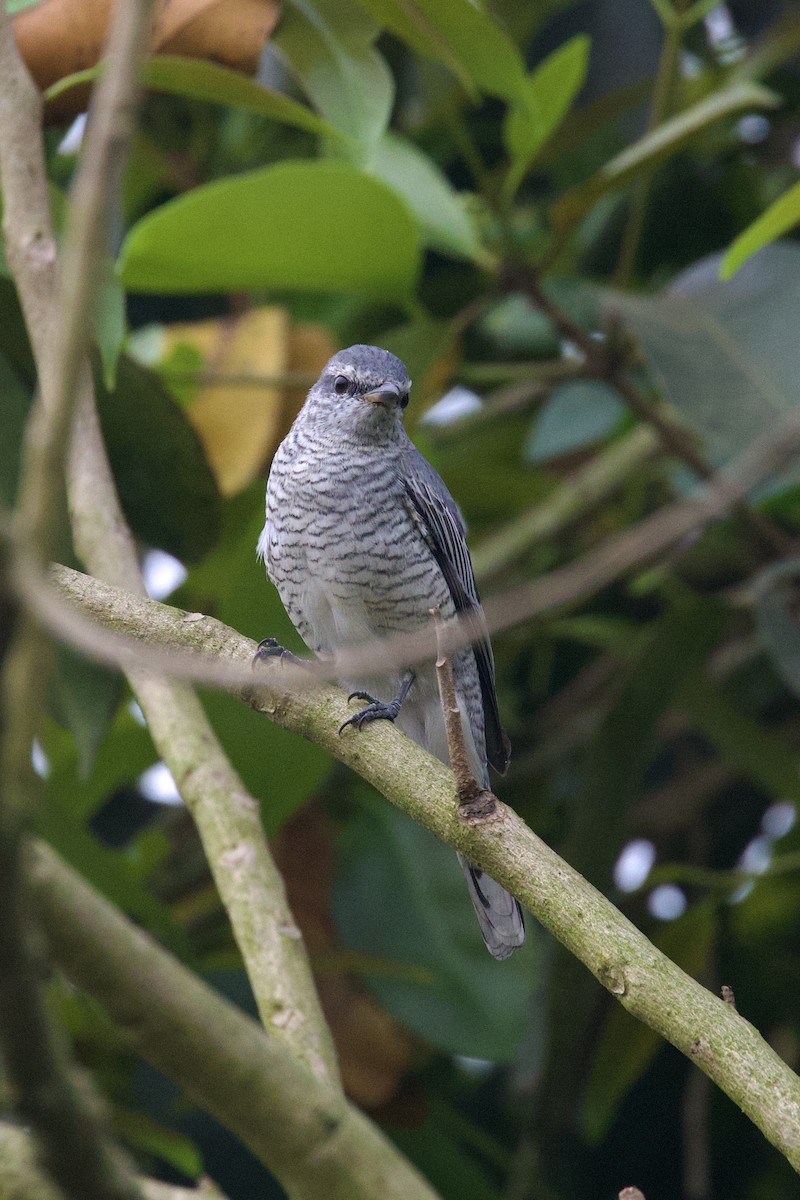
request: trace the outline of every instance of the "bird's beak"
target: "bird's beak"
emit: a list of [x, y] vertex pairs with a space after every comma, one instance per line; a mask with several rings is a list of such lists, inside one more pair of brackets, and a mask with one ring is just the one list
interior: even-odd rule
[[397, 404], [401, 399], [401, 394], [399, 388], [394, 383], [386, 382], [379, 387], [363, 395], [363, 399], [368, 402], [381, 405], [387, 408]]

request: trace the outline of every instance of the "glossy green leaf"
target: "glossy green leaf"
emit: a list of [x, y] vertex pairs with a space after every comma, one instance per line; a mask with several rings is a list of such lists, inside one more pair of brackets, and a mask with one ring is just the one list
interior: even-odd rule
[[780, 99], [768, 89], [743, 81], [719, 90], [657, 127], [610, 160], [603, 168], [584, 183], [566, 193], [552, 206], [550, 213], [553, 226], [560, 231], [569, 229], [581, 219], [601, 196], [624, 186], [644, 171], [649, 171], [675, 155], [689, 142], [718, 121], [743, 112], [779, 106]]
[[394, 81], [385, 61], [373, 45], [379, 29], [364, 17], [364, 13], [353, 0], [294, 0], [285, 6], [279, 28], [273, 41], [289, 62], [305, 91], [322, 114], [339, 132], [353, 139], [361, 150], [356, 155], [361, 161], [368, 160], [372, 149], [387, 127], [394, 98]]
[[370, 171], [400, 195], [416, 217], [424, 240], [428, 246], [446, 255], [479, 261], [487, 258], [478, 238], [475, 222], [465, 202], [467, 198], [460, 198], [444, 175], [431, 159], [405, 138], [390, 133], [384, 136], [377, 147]]
[[[669, 289], [654, 297], [615, 292], [607, 295], [608, 308], [622, 315], [637, 334], [646, 352], [648, 367], [667, 397], [688, 424], [702, 435], [706, 454], [715, 466], [721, 466], [744, 450], [800, 402], [800, 341], [796, 336], [795, 315], [800, 304], [800, 246], [788, 241], [766, 246], [760, 255], [747, 263], [728, 284], [719, 280], [719, 255], [709, 257], [676, 277]], [[760, 487], [754, 495], [761, 496], [800, 477], [796, 467]]]
[[753, 254], [794, 228], [800, 221], [800, 182], [785, 192], [755, 221], [736, 238], [724, 255], [720, 267], [720, 277], [724, 280], [729, 279]]
[[601, 381], [584, 380], [566, 383], [556, 387], [533, 425], [525, 447], [526, 458], [530, 461], [536, 463], [594, 444], [607, 435], [625, 414], [625, 408], [616, 390]]
[[[635, 1019], [619, 1004], [609, 1005], [607, 1020], [594, 1056], [584, 1098], [581, 1121], [585, 1137], [595, 1146], [602, 1141], [624, 1098], [645, 1072], [663, 1043], [661, 1036], [647, 1025]], [[664, 925], [654, 940], [657, 947], [691, 977], [697, 978], [705, 966], [716, 936], [716, 921], [712, 904], [696, 904], [681, 917]]]
[[427, 1042], [447, 1052], [509, 1062], [526, 1026], [526, 1019], [535, 992], [543, 983], [543, 960], [539, 929], [529, 922], [527, 945], [504, 963], [500, 980], [496, 964], [484, 947], [461, 870], [453, 852], [375, 793], [359, 786], [360, 813], [349, 822], [340, 840], [340, 865], [334, 899], [337, 922], [349, 949], [428, 974], [430, 981], [414, 981], [407, 969], [392, 977], [388, 972], [366, 978], [371, 988], [390, 1012]]
[[512, 161], [504, 184], [504, 192], [508, 200], [512, 198], [539, 151], [555, 132], [565, 117], [584, 82], [588, 68], [590, 41], [585, 35], [577, 35], [553, 52], [526, 78], [524, 87], [508, 110], [503, 127], [503, 138]]
[[157, 375], [124, 355], [119, 360], [115, 391], [110, 392], [96, 379], [98, 412], [123, 510], [136, 535], [149, 545], [163, 549], [190, 563], [203, 555], [215, 543], [220, 521], [220, 500], [215, 479], [208, 465], [200, 439], [180, 405], [168, 393]]
[[[166, 55], [158, 55], [147, 60], [141, 67], [140, 76], [143, 87], [206, 102], [238, 108], [316, 134], [335, 137], [340, 136], [335, 128], [308, 108], [287, 96], [265, 87], [237, 71], [209, 61]], [[74, 87], [94, 82], [102, 72], [102, 63], [59, 80], [46, 91], [45, 98], [50, 101]]]
[[185, 292], [262, 288], [298, 291], [348, 293], [386, 300], [403, 300], [411, 294], [420, 265], [417, 225], [405, 204], [386, 185], [343, 163], [289, 161], [199, 187], [149, 214], [132, 228], [121, 251], [122, 282], [131, 290]]

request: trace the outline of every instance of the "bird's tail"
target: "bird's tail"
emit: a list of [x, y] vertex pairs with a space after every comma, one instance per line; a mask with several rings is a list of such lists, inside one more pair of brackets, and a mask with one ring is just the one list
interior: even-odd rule
[[490, 953], [498, 960], [506, 958], [517, 948], [525, 941], [525, 930], [523, 914], [518, 901], [504, 888], [480, 869], [471, 865], [459, 852], [458, 857], [464, 873], [485, 944]]

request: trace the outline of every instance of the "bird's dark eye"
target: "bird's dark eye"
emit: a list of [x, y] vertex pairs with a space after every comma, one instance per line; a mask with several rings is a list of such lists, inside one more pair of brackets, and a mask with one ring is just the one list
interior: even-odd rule
[[342, 375], [337, 375], [334, 381], [334, 390], [337, 395], [343, 395], [349, 392], [351, 386], [350, 381], [348, 378]]

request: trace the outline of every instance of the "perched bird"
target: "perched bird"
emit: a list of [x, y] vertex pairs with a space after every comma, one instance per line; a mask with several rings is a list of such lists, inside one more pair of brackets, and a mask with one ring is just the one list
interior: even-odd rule
[[[309, 648], [322, 658], [357, 643], [431, 626], [430, 610], [438, 606], [445, 621], [468, 611], [478, 632], [474, 646], [454, 653], [453, 668], [465, 739], [477, 780], [488, 787], [488, 763], [501, 772], [507, 767], [510, 747], [500, 723], [495, 687], [493, 656], [475, 584], [463, 519], [444, 482], [409, 440], [402, 418], [411, 385], [404, 364], [393, 354], [373, 346], [355, 345], [331, 357], [273, 460], [266, 493], [266, 522], [257, 549], [290, 617]], [[375, 719], [390, 719], [417, 743], [447, 764], [449, 752], [433, 662], [404, 671], [377, 664], [369, 678], [339, 680], [345, 688], [368, 704], [342, 725], [358, 728]], [[493, 957], [503, 959], [524, 942], [524, 922], [519, 904], [503, 887], [459, 856], [485, 942]], [[284, 653], [273, 639], [264, 640], [261, 655]]]

